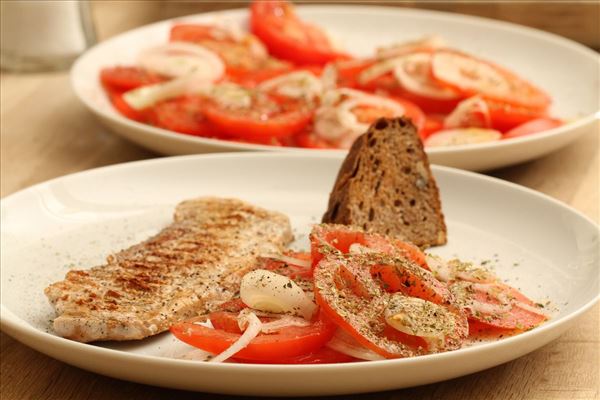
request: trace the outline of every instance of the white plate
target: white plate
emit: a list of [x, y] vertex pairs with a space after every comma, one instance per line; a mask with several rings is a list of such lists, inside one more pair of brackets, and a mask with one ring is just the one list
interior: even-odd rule
[[544, 345], [565, 331], [580, 315], [594, 304], [598, 297], [598, 227], [588, 219], [558, 202], [536, 192], [493, 178], [443, 167], [433, 168], [442, 193], [443, 206], [449, 228], [449, 245], [435, 249], [438, 254], [476, 260], [491, 259], [499, 274], [537, 301], [550, 300], [558, 310], [547, 324], [513, 338], [446, 353], [415, 358], [335, 365], [273, 366], [266, 365], [214, 364], [165, 358], [173, 339], [169, 332], [154, 338], [127, 344], [102, 343], [97, 345], [82, 344], [52, 335], [50, 325], [54, 314], [42, 291], [50, 283], [61, 279], [71, 267], [85, 268], [101, 263], [109, 253], [141, 240], [168, 223], [174, 206], [181, 200], [203, 195], [232, 196], [288, 214], [296, 232], [305, 233], [321, 216], [341, 161], [341, 157], [314, 154], [249, 153], [166, 158], [120, 165], [83, 172], [38, 185], [2, 200], [1, 263], [2, 329], [27, 345], [62, 361], [96, 372], [122, 379], [167, 387], [220, 393], [254, 395], [324, 395], [386, 390], [435, 382], [482, 370], [519, 357]]
[[[302, 6], [297, 8], [302, 17], [328, 29], [355, 55], [370, 55], [376, 46], [417, 38], [427, 34], [437, 33], [442, 35], [454, 46], [506, 66], [548, 91], [554, 100], [552, 114], [573, 121], [561, 127], [527, 137], [495, 143], [428, 149], [430, 159], [433, 163], [472, 170], [485, 170], [509, 165], [536, 158], [564, 146], [593, 127], [594, 114], [599, 110], [599, 56], [591, 50], [574, 42], [552, 34], [512, 24], [474, 17], [439, 12], [367, 6]], [[161, 22], [136, 29], [107, 40], [88, 51], [77, 61], [72, 70], [72, 82], [76, 95], [110, 129], [139, 144], [162, 154], [174, 155], [211, 152], [252, 150], [311, 152], [316, 150], [285, 148], [240, 143], [182, 135], [126, 119], [112, 107], [100, 85], [98, 77], [100, 69], [107, 66], [134, 64], [141, 49], [166, 42], [170, 25], [177, 21], [211, 21], [218, 17], [247, 23], [247, 10], [223, 11]]]

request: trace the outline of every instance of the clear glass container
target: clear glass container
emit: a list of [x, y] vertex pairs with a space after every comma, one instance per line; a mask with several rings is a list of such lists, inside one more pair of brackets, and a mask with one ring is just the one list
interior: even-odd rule
[[49, 1], [13, 0], [11, 1], [0, 1], [1, 33], [0, 56], [0, 66], [5, 70], [20, 72], [46, 71], [67, 69], [79, 55], [96, 42], [95, 32], [91, 15], [89, 2], [68, 0], [60, 1]]

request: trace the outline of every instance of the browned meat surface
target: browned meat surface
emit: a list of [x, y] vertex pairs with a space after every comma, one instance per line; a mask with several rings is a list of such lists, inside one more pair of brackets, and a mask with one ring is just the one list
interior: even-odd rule
[[174, 322], [205, 313], [213, 306], [231, 298], [237, 290], [241, 274], [253, 266], [258, 256], [281, 251], [292, 239], [289, 221], [285, 215], [256, 207], [238, 200], [214, 198], [209, 197], [181, 202], [177, 207], [173, 223], [146, 241], [109, 256], [105, 265], [95, 267], [88, 270], [74, 270], [67, 273], [65, 280], [50, 285], [44, 291], [59, 315], [54, 321], [54, 329], [58, 335], [82, 342], [141, 339], [167, 330]]

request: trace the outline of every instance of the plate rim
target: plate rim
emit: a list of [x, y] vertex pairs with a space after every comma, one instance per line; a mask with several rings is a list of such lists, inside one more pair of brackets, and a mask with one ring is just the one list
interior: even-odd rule
[[[131, 120], [118, 113], [114, 115], [96, 105], [85, 95], [77, 84], [80, 69], [90, 53], [99, 51], [126, 36], [140, 30], [155, 28], [165, 23], [206, 18], [214, 16], [244, 16], [248, 8], [233, 9], [192, 14], [158, 21], [131, 29], [113, 36], [91, 47], [77, 58], [70, 70], [70, 84], [78, 99], [93, 113], [103, 118], [135, 130], [142, 130], [143, 134], [183, 144], [205, 145], [222, 147], [225, 152], [234, 151], [265, 151], [295, 153], [313, 153], [315, 149], [272, 146], [223, 140], [215, 138], [206, 138], [183, 134]], [[314, 10], [354, 14], [360, 11], [375, 13], [384, 11], [401, 14], [423, 15], [443, 20], [460, 21], [499, 28], [505, 31], [514, 31], [574, 50], [589, 58], [600, 70], [600, 55], [584, 45], [559, 35], [519, 24], [482, 17], [435, 10], [412, 9], [401, 7], [351, 4], [347, 5], [311, 5], [297, 5], [299, 12]], [[427, 152], [432, 155], [448, 155], [498, 149], [501, 151], [511, 147], [532, 142], [542, 141], [557, 136], [566, 136], [600, 119], [600, 103], [596, 111], [568, 122], [565, 125], [532, 135], [514, 138], [510, 140], [501, 140], [492, 142], [428, 148]], [[347, 153], [345, 149], [317, 149], [321, 152], [332, 153]]]
[[[258, 370], [266, 372], [281, 371], [324, 371], [332, 369], [348, 371], [365, 368], [378, 368], [389, 365], [389, 368], [400, 367], [405, 364], [416, 364], [456, 357], [480, 351], [491, 351], [510, 347], [526, 341], [532, 336], [542, 336], [557, 331], [566, 324], [582, 315], [600, 301], [600, 292], [578, 308], [565, 316], [551, 320], [547, 323], [530, 331], [498, 341], [442, 353], [399, 359], [375, 361], [367, 363], [327, 364], [307, 365], [288, 365], [282, 369], [280, 364], [267, 365], [259, 364], [226, 363], [220, 364], [206, 363], [190, 360], [184, 360], [134, 353], [77, 342], [42, 331], [34, 327], [14, 313], [1, 302], [0, 307], [0, 329], [17, 340], [22, 341], [12, 333], [19, 333], [42, 344], [52, 344], [84, 354], [95, 355], [159, 365], [170, 367], [176, 366], [205, 369], [222, 368], [226, 370], [232, 369], [237, 371]], [[77, 172], [47, 180], [23, 189], [4, 197], [0, 205], [3, 214], [8, 207], [22, 196], [39, 188], [66, 179], [73, 179], [90, 174], [104, 173], [125, 168], [138, 167], [148, 164], [177, 163], [199, 159], [199, 162], [206, 159], [273, 158], [287, 159], [291, 158], [304, 159], [309, 158], [339, 160], [344, 158], [339, 154], [293, 154], [281, 152], [247, 152], [242, 154], [234, 153], [198, 154], [140, 160], [100, 167]], [[482, 174], [450, 167], [433, 165], [431, 169], [435, 172], [461, 176], [465, 179], [484, 181], [533, 196], [540, 201], [549, 202], [590, 224], [600, 233], [600, 228], [596, 222], [578, 210], [550, 196], [518, 184]], [[27, 346], [47, 354], [41, 346]]]

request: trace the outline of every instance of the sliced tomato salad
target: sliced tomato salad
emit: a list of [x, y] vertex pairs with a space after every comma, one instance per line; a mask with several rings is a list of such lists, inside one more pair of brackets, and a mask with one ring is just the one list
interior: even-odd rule
[[319, 28], [300, 19], [289, 2], [277, 0], [253, 1], [250, 10], [250, 24], [252, 32], [264, 42], [270, 53], [277, 57], [298, 64], [322, 64], [339, 59], [349, 57], [345, 54], [336, 50], [329, 37]]
[[[503, 66], [452, 48], [439, 37], [427, 37], [374, 49], [371, 55], [356, 59], [338, 49], [332, 37], [323, 29], [300, 18], [291, 2], [283, 0], [255, 0], [249, 6], [249, 28], [223, 20], [203, 23], [176, 23], [171, 27], [166, 44], [147, 49], [138, 56], [138, 65], [105, 67], [100, 72], [100, 81], [115, 109], [127, 118], [179, 133], [244, 143], [316, 149], [347, 149], [379, 118], [410, 117], [425, 146], [468, 145], [517, 137], [534, 134], [553, 128], [562, 123], [548, 115], [552, 99], [542, 89]], [[232, 84], [250, 92], [251, 102], [242, 108], [223, 103], [211, 88]], [[202, 108], [189, 112], [186, 96], [205, 97]], [[331, 103], [331, 93], [344, 92], [337, 103]], [[363, 94], [347, 95], [352, 90]], [[139, 89], [152, 85], [147, 91]]]
[[[236, 359], [263, 361], [269, 361], [303, 356], [315, 352], [323, 347], [331, 338], [335, 332], [336, 326], [330, 322], [328, 318], [318, 318], [308, 327], [299, 327], [295, 326], [283, 328], [278, 332], [267, 334], [260, 334], [249, 343], [246, 347], [235, 354]], [[192, 323], [185, 322], [171, 326], [170, 331], [179, 339], [193, 346], [214, 354], [220, 354], [239, 339], [241, 335], [221, 329], [215, 329]]]
[[[322, 224], [315, 226], [310, 234], [311, 252], [287, 252], [271, 257], [262, 257], [242, 278], [238, 297], [226, 302], [200, 320], [179, 323], [171, 327], [171, 332], [182, 341], [215, 355], [217, 361], [230, 360], [246, 363], [293, 364], [339, 363], [416, 356], [457, 349], [469, 341], [513, 335], [536, 327], [548, 318], [534, 302], [515, 289], [499, 281], [493, 273], [481, 266], [455, 259], [446, 262], [439, 257], [424, 254], [414, 245], [397, 239], [365, 232], [349, 226]], [[308, 304], [309, 314], [301, 312]]]

